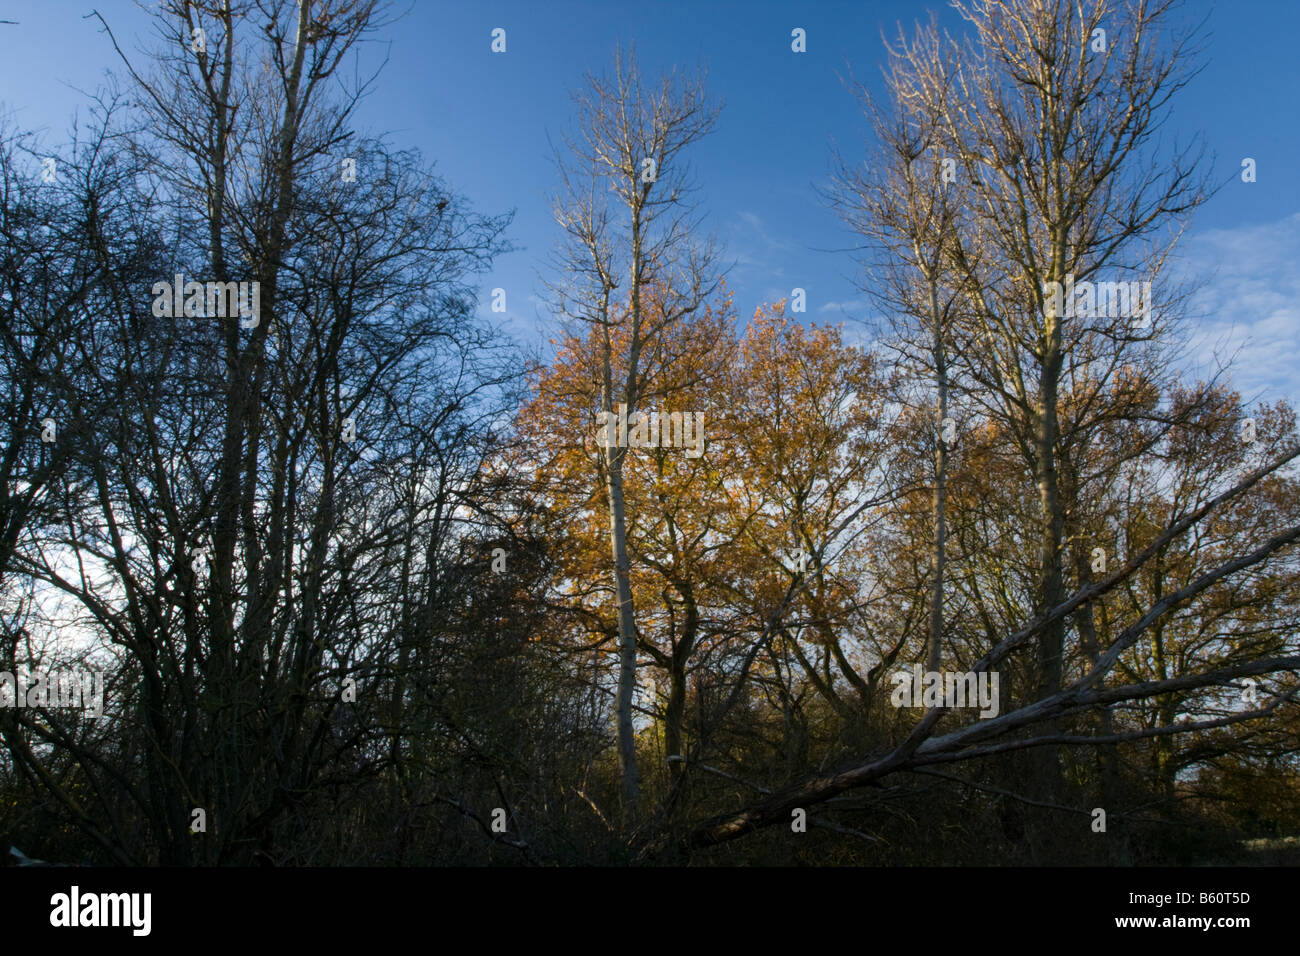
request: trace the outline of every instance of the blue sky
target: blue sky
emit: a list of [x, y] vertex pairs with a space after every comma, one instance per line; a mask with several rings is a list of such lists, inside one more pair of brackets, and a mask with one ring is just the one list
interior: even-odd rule
[[[942, 25], [961, 27], [946, 2], [696, 2], [669, 0], [624, 3], [566, 0], [416, 2], [410, 12], [362, 53], [361, 67], [390, 59], [359, 117], [365, 131], [386, 134], [394, 145], [419, 147], [455, 189], [483, 212], [517, 211], [510, 237], [519, 250], [501, 258], [482, 282], [481, 308], [487, 312], [491, 287], [506, 288], [510, 330], [526, 341], [550, 335], [539, 281], [557, 236], [548, 205], [556, 184], [548, 142], [573, 124], [569, 93], [588, 71], [607, 68], [615, 42], [635, 43], [643, 72], [706, 65], [711, 93], [724, 103], [717, 130], [693, 154], [702, 212], [724, 246], [739, 314], [806, 288], [810, 320], [844, 322], [851, 332], [870, 311], [854, 280], [853, 240], [815, 191], [831, 173], [830, 147], [836, 142], [849, 156], [865, 134], [855, 102], [840, 78], [848, 72], [874, 83], [883, 57], [881, 37], [937, 11]], [[1182, 141], [1203, 133], [1220, 192], [1196, 214], [1182, 245], [1182, 269], [1207, 284], [1195, 304], [1200, 318], [1192, 356], [1205, 363], [1214, 349], [1238, 355], [1234, 379], [1249, 397], [1300, 399], [1300, 197], [1295, 158], [1300, 152], [1295, 37], [1300, 35], [1300, 4], [1286, 0], [1187, 0], [1185, 18], [1205, 21], [1204, 70], [1178, 98], [1165, 137]], [[147, 21], [129, 0], [0, 0], [0, 16], [19, 25], [0, 25], [0, 108], [21, 127], [45, 130], [50, 143], [61, 143], [74, 110], [116, 64], [108, 39], [86, 15], [96, 5], [129, 50]], [[1237, 173], [1245, 155], [1258, 161], [1258, 182], [1242, 184]], [[807, 30], [807, 53], [792, 54], [789, 34], [795, 26]], [[496, 26], [507, 30], [507, 53], [492, 54], [489, 35]]]

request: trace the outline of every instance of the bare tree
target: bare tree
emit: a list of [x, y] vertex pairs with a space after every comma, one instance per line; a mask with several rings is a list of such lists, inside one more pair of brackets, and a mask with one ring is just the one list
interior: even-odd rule
[[[713, 128], [719, 111], [707, 101], [703, 78], [666, 74], [657, 84], [644, 81], [632, 52], [626, 56], [616, 50], [612, 76], [588, 76], [585, 88], [574, 96], [580, 132], [566, 141], [569, 156], [556, 155], [563, 189], [555, 202], [555, 217], [564, 231], [561, 264], [566, 280], [554, 286], [559, 314], [569, 320], [592, 323], [600, 330], [600, 354], [597, 361], [600, 412], [617, 417], [620, 405], [630, 419], [647, 399], [645, 378], [646, 352], [656, 349], [662, 331], [701, 307], [717, 286], [714, 248], [696, 238], [686, 151]], [[637, 658], [637, 628], [631, 585], [623, 477], [626, 449], [611, 441], [602, 451], [618, 614], [619, 670], [616, 720], [624, 815], [628, 822], [636, 820], [639, 792], [633, 713]], [[653, 314], [645, 308], [646, 292], [653, 286], [657, 300]]]
[[[475, 511], [493, 431], [519, 375], [508, 348], [475, 321], [469, 277], [501, 250], [506, 217], [475, 216], [417, 157], [355, 136], [345, 123], [356, 96], [327, 89], [345, 49], [375, 26], [375, 5], [303, 3], [176, 5], [157, 14], [164, 42], [153, 77], [128, 65], [148, 122], [132, 131], [110, 188], [116, 202], [87, 231], [97, 278], [95, 320], [75, 347], [95, 357], [94, 376], [70, 391], [71, 416], [99, 423], [82, 451], [86, 482], [63, 493], [61, 523], [24, 556], [23, 572], [66, 596], [91, 631], [118, 654], [123, 754], [111, 758], [62, 734], [54, 738], [94, 781], [110, 831], [96, 838], [119, 859], [223, 862], [277, 859], [302, 850], [281, 846], [330, 775], [355, 782], [405, 760], [394, 740], [409, 724], [411, 682], [396, 674], [428, 650], [441, 592], [463, 587], [444, 566]], [[252, 314], [171, 314], [152, 286], [181, 272], [205, 285], [243, 282], [261, 288]], [[31, 719], [10, 742], [22, 766], [60, 799], [71, 799], [65, 784], [45, 770], [28, 741], [49, 741], [58, 726]], [[221, 822], [208, 840], [193, 840], [190, 816], [199, 807]], [[347, 708], [346, 681], [370, 688]], [[118, 768], [138, 760], [145, 769], [138, 781]], [[157, 235], [178, 236], [174, 248], [161, 249]], [[258, 57], [280, 80], [267, 84]], [[131, 839], [132, 818], [149, 836]]]
[[[895, 55], [891, 85], [897, 109], [880, 127], [889, 173], [848, 181], [849, 206], [870, 238], [891, 240], [916, 282], [894, 282], [895, 305], [923, 327], [941, 328], [945, 300], [932, 307], [926, 291], [946, 288], [960, 297], [949, 327], [967, 396], [1011, 435], [1037, 492], [1037, 580], [1032, 618], [993, 644], [972, 669], [989, 671], [1022, 647], [1034, 647], [1036, 680], [1018, 702], [999, 716], [937, 735], [942, 708], [926, 714], [902, 743], [847, 767], [786, 788], [747, 810], [719, 816], [694, 830], [694, 845], [708, 845], [788, 817], [789, 812], [908, 768], [1022, 751], [1035, 755], [1030, 801], [1059, 806], [1059, 749], [1181, 734], [1266, 717], [1294, 696], [1296, 688], [1280, 689], [1268, 703], [1202, 720], [1164, 722], [1094, 735], [1069, 733], [1063, 717], [1186, 688], [1211, 688], [1247, 675], [1287, 671], [1299, 661], [1293, 647], [1244, 662], [1222, 652], [1195, 670], [1152, 681], [1106, 684], [1120, 660], [1148, 630], [1212, 592], [1219, 582], [1279, 558], [1300, 536], [1295, 513], [1271, 513], [1275, 524], [1174, 590], [1150, 594], [1104, 635], [1087, 625], [1089, 611], [1174, 543], [1290, 465], [1300, 452], [1284, 443], [1269, 460], [1222, 491], [1174, 514], [1117, 568], [1070, 586], [1065, 573], [1067, 499], [1063, 491], [1062, 460], [1074, 462], [1089, 480], [1097, 476], [1098, 454], [1084, 451], [1121, 417], [1154, 424], [1153, 433], [1104, 466], [1112, 476], [1123, 459], [1143, 454], [1187, 414], [1153, 407], [1134, 370], [1155, 368], [1177, 312], [1175, 294], [1099, 314], [1051, 295], [1052, 285], [1139, 277], [1158, 289], [1163, 263], [1184, 219], [1207, 195], [1189, 151], [1168, 160], [1152, 155], [1151, 138], [1171, 98], [1190, 77], [1190, 42], [1165, 31], [1172, 4], [1065, 3], [1054, 0], [959, 4], [975, 34], [965, 46], [926, 31]], [[948, 161], [959, 214], [946, 219], [937, 195], [916, 190], [906, 173], [914, 164], [930, 171]], [[1067, 623], [1081, 621], [1088, 646], [1079, 676], [1066, 683]], [[911, 117], [926, 135], [906, 135]], [[934, 273], [946, 277], [940, 286], [925, 281]]]
[[[892, 334], [886, 342], [899, 353], [903, 367], [927, 375], [933, 391], [933, 427], [922, 440], [933, 446], [929, 607], [926, 658], [929, 671], [940, 669], [944, 631], [944, 595], [947, 554], [947, 494], [949, 463], [958, 425], [952, 417], [952, 372], [960, 291], [951, 263], [951, 244], [957, 225], [962, 193], [940, 158], [942, 112], [952, 94], [950, 68], [933, 24], [910, 45], [904, 41], [893, 54], [886, 79], [888, 104], [878, 104], [861, 84], [853, 86], [870, 125], [881, 141], [864, 164], [837, 157], [838, 173], [832, 201], [846, 222], [865, 240], [867, 277], [863, 287], [886, 316]], [[926, 76], [924, 86], [915, 80], [918, 73]], [[915, 380], [908, 376], [904, 389]]]

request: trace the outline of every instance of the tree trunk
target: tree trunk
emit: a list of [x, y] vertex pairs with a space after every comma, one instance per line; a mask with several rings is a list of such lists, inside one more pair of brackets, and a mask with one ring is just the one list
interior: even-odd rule
[[627, 548], [622, 471], [623, 449], [610, 448], [607, 487], [611, 532], [611, 545], [615, 569], [616, 597], [618, 604], [619, 646], [619, 674], [616, 704], [618, 747], [624, 820], [631, 823], [635, 820], [639, 795], [639, 785], [632, 708], [636, 685], [636, 669], [637, 653], [634, 609], [630, 583], [630, 561]]
[[949, 452], [943, 433], [945, 421], [948, 415], [948, 380], [942, 321], [938, 300], [937, 283], [932, 279], [929, 284], [931, 318], [933, 329], [933, 347], [937, 392], [937, 435], [935, 458], [935, 480], [932, 505], [933, 541], [931, 560], [931, 586], [929, 640], [927, 662], [929, 671], [939, 671], [941, 666], [944, 619], [943, 600], [946, 548], [946, 488]]
[[[1058, 381], [1062, 362], [1061, 347], [1061, 318], [1048, 308], [1044, 317], [1042, 366], [1035, 440], [1035, 477], [1039, 500], [1039, 550], [1040, 576], [1037, 613], [1042, 614], [1064, 601], [1062, 550], [1064, 526], [1056, 445], [1058, 433]], [[1036, 698], [1042, 699], [1058, 691], [1062, 683], [1066, 620], [1059, 618], [1041, 631], [1036, 647]], [[1062, 785], [1058, 747], [1045, 746], [1036, 749], [1031, 756], [1033, 770], [1031, 788], [1035, 797], [1045, 802], [1060, 803]], [[1039, 816], [1034, 849], [1047, 851], [1056, 834], [1050, 818]], [[1045, 729], [1047, 733], [1059, 732], [1059, 720], [1050, 720]]]

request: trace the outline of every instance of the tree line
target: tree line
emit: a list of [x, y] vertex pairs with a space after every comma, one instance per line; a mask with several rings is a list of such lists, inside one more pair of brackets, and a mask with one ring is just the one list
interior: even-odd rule
[[[861, 87], [863, 150], [840, 156], [825, 202], [859, 238], [860, 280], [880, 319], [867, 346], [779, 301], [739, 316], [691, 174], [691, 153], [724, 119], [701, 74], [647, 74], [626, 50], [575, 92], [572, 121], [556, 152], [555, 249], [545, 280], [557, 330], [553, 355], [533, 360], [477, 312], [477, 280], [509, 246], [510, 214], [479, 213], [418, 154], [355, 130], [357, 101], [378, 77], [347, 84], [341, 64], [392, 20], [377, 0], [163, 1], [150, 54], [128, 55], [102, 20], [122, 68], [58, 156], [12, 125], [0, 131], [0, 422], [0, 672], [92, 669], [105, 675], [104, 714], [0, 699], [0, 833], [44, 859], [125, 864], [1124, 863], [1232, 859], [1240, 839], [1295, 831], [1300, 498], [1294, 410], [1245, 402], [1222, 370], [1203, 380], [1183, 373], [1191, 292], [1173, 270], [1176, 239], [1215, 188], [1197, 151], [1166, 151], [1155, 135], [1196, 64], [1173, 3], [960, 2], [964, 33], [923, 24], [887, 46], [883, 94]], [[195, 309], [155, 309], [156, 289], [190, 279], [200, 284]], [[255, 289], [253, 312], [211, 311], [211, 285]], [[983, 712], [943, 694], [961, 683], [997, 694]], [[901, 705], [896, 689], [915, 673], [918, 693]]]

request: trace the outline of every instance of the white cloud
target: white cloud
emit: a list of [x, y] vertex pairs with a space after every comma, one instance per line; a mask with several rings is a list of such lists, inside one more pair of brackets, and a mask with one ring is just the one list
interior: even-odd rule
[[817, 309], [817, 313], [834, 313], [838, 315], [855, 318], [861, 316], [868, 307], [868, 303], [864, 300], [851, 299], [840, 301], [828, 301]]
[[760, 216], [753, 212], [741, 210], [737, 214], [738, 222], [732, 223], [728, 229], [729, 235], [727, 246], [729, 256], [738, 265], [759, 269], [769, 276], [779, 276], [784, 274], [784, 265], [793, 247], [789, 241], [773, 235], [766, 229]]
[[1225, 359], [1233, 356], [1232, 379], [1245, 398], [1262, 397], [1300, 400], [1300, 212], [1272, 222], [1229, 229], [1210, 230], [1187, 239], [1182, 248], [1182, 271], [1190, 278], [1203, 284], [1191, 302], [1192, 311], [1200, 318], [1191, 340], [1194, 358], [1207, 367], [1212, 367], [1216, 356]]

